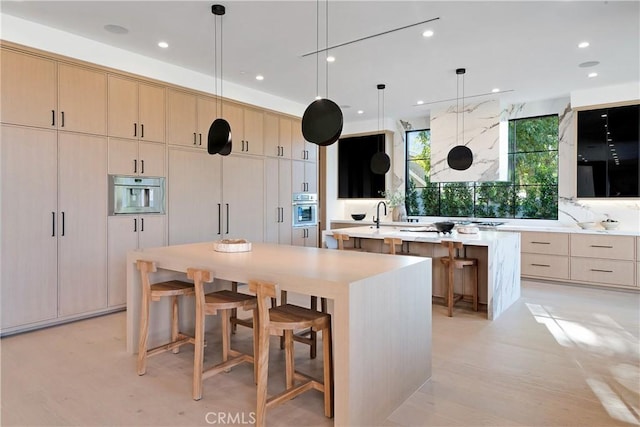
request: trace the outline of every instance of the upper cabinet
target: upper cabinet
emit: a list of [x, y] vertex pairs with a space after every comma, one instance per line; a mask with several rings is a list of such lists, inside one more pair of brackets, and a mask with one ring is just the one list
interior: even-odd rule
[[285, 146], [280, 140], [280, 117], [276, 114], [265, 112], [263, 115], [263, 129], [264, 151], [265, 156], [286, 158], [290, 158], [290, 138], [289, 141], [289, 146]]
[[108, 111], [108, 135], [118, 137], [136, 139], [148, 141], [165, 142], [165, 88], [158, 86], [152, 85], [116, 76], [110, 75], [108, 81], [109, 106]]
[[106, 135], [107, 123], [107, 80], [106, 73], [98, 70], [62, 63], [47, 59], [3, 49], [1, 58], [2, 82], [1, 101], [3, 106], [1, 116], [2, 122], [102, 135]]
[[216, 105], [215, 98], [200, 96], [192, 93], [169, 89], [167, 93], [168, 135], [167, 142], [170, 144], [188, 146], [204, 149], [206, 150], [207, 146], [208, 131], [210, 126], [216, 115]]
[[318, 146], [305, 140], [302, 133], [301, 120], [293, 120], [291, 132], [292, 138], [292, 159], [300, 160], [313, 161], [313, 162], [317, 161], [317, 156]]
[[263, 127], [263, 115], [262, 111], [240, 105], [232, 102], [224, 101], [222, 109], [222, 116], [229, 124], [231, 128], [232, 142], [232, 153], [239, 153], [260, 155], [264, 154]]

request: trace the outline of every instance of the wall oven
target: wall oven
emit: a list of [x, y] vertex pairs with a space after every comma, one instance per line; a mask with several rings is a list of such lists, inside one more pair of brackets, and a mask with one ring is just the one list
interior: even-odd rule
[[318, 202], [317, 194], [307, 193], [294, 193], [292, 201], [292, 225], [295, 227], [316, 226], [318, 222], [317, 216]]
[[164, 213], [165, 209], [164, 192], [164, 178], [160, 177], [143, 177], [121, 176], [109, 175], [109, 215], [152, 213]]

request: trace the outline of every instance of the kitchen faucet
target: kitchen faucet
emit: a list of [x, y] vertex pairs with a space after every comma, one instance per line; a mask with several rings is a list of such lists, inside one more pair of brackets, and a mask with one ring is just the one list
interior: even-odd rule
[[385, 217], [387, 214], [387, 207], [385, 202], [384, 201], [380, 201], [377, 205], [376, 210], [376, 217], [374, 220], [374, 221], [376, 224], [376, 228], [378, 228], [379, 230], [380, 224], [380, 215], [379, 210], [381, 203], [384, 207], [384, 211]]

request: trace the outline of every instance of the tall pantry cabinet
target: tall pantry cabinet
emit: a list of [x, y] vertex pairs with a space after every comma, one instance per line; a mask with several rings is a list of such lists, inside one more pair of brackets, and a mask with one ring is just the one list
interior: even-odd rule
[[72, 319], [106, 308], [106, 212], [107, 206], [106, 73], [91, 69], [3, 48], [1, 52], [2, 76], [2, 101], [0, 151], [1, 213], [0, 236], [2, 243], [0, 255], [1, 321], [2, 333], [38, 326], [56, 320]]

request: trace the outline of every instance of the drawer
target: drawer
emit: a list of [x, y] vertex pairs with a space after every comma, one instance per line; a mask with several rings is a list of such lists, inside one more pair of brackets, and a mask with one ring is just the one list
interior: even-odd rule
[[569, 279], [569, 257], [549, 255], [522, 253], [521, 258], [521, 276], [528, 276], [545, 277], [557, 279]]
[[613, 259], [620, 260], [635, 260], [635, 238], [631, 236], [614, 236], [597, 234], [571, 234], [571, 256]]
[[636, 281], [636, 286], [640, 287], [640, 263], [639, 261], [636, 265], [636, 276], [637, 274]]
[[528, 232], [521, 232], [521, 252], [532, 253], [560, 255], [569, 255], [569, 234], [565, 233]]
[[571, 257], [571, 280], [607, 284], [613, 284], [627, 286], [635, 286], [635, 262], [629, 261], [622, 261], [603, 259]]

